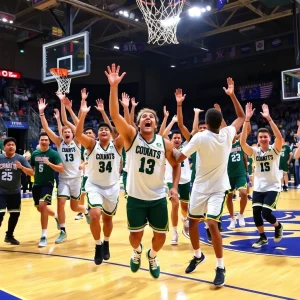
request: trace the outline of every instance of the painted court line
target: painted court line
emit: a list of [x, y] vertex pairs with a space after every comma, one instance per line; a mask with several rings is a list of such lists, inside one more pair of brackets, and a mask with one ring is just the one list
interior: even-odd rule
[[[225, 287], [246, 292], [255, 294], [262, 295], [279, 299], [292, 300], [298, 300], [295, 298], [291, 298], [273, 294], [268, 293], [250, 289], [240, 287], [236, 286], [230, 285], [225, 284], [224, 287]], [[55, 254], [44, 253], [30, 252], [23, 251], [7, 250], [0, 249], [0, 252], [13, 252], [25, 254], [40, 255], [50, 256], [64, 258], [69, 258], [79, 260], [89, 261], [94, 262], [94, 260], [92, 259], [78, 257], [61, 255]], [[182, 279], [186, 279], [189, 280], [208, 284], [212, 284], [212, 282], [206, 280], [195, 278], [188, 277], [183, 275], [180, 275], [161, 271], [161, 275], [162, 274]], [[112, 265], [124, 267], [128, 268], [131, 266], [127, 265], [118, 263], [110, 262], [104, 262], [104, 263]], [[140, 270], [146, 271], [148, 272], [149, 270], [144, 268], [140, 268]]]

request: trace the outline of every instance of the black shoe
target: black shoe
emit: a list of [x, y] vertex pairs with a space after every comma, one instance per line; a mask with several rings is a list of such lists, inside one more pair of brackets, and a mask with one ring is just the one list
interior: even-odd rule
[[205, 261], [205, 257], [203, 253], [201, 253], [201, 257], [200, 258], [196, 258], [195, 255], [193, 258], [190, 262], [189, 266], [186, 268], [185, 273], [192, 273], [196, 268], [199, 264]]
[[109, 243], [108, 241], [104, 241], [103, 246], [103, 259], [105, 260], [109, 260], [110, 258]]
[[267, 245], [268, 243], [268, 239], [266, 238], [260, 237], [256, 242], [252, 244], [252, 248], [258, 249], [262, 247], [263, 245]]
[[252, 197], [253, 196], [249, 195], [247, 196], [248, 200], [252, 201]]
[[216, 287], [220, 287], [224, 285], [225, 284], [225, 280], [226, 272], [225, 267], [224, 269], [217, 267], [216, 270], [216, 275], [214, 280], [213, 283]]
[[278, 229], [276, 226], [275, 229], [274, 242], [278, 242], [282, 239], [283, 235], [283, 227], [281, 223], [279, 223]]
[[288, 187], [287, 186], [283, 186], [283, 191], [286, 192], [288, 191]]
[[211, 243], [212, 242], [212, 238], [210, 233], [209, 228], [206, 229], [207, 237], [208, 241]]
[[14, 236], [9, 237], [7, 236], [6, 236], [4, 242], [9, 243], [13, 245], [20, 245], [20, 242], [14, 238]]
[[102, 263], [103, 259], [103, 244], [99, 245], [96, 245], [95, 250], [95, 254], [94, 261], [96, 265], [100, 265]]

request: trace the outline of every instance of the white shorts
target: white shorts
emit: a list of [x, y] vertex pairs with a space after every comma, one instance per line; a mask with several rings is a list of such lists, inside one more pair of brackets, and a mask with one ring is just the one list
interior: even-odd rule
[[226, 202], [228, 192], [218, 192], [210, 194], [205, 194], [198, 192], [193, 189], [191, 195], [189, 203], [189, 210], [188, 217], [194, 219], [213, 219], [219, 221], [223, 211], [223, 208]]
[[283, 179], [284, 177], [284, 173], [286, 173], [282, 170], [279, 170], [280, 179]]
[[70, 197], [72, 199], [79, 200], [81, 193], [81, 177], [77, 177], [79, 178], [66, 179], [68, 178], [59, 178], [58, 192], [58, 196], [56, 197], [67, 198], [69, 201]]
[[116, 212], [117, 208], [120, 189], [120, 186], [118, 181], [115, 185], [108, 187], [102, 187], [98, 185], [91, 183], [88, 179], [85, 186], [85, 189], [87, 194], [88, 204], [90, 208], [93, 208], [100, 207], [103, 212], [107, 215], [113, 216]]

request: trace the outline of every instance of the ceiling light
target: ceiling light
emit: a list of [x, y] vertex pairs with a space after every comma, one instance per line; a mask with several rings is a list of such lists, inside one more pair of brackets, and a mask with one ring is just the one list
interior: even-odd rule
[[12, 24], [13, 24], [13, 20], [10, 20], [9, 23]]
[[200, 17], [201, 15], [201, 9], [197, 7], [193, 7], [188, 10], [189, 16], [194, 17]]
[[204, 14], [206, 12], [206, 8], [202, 8], [201, 10]]
[[177, 67], [174, 65], [169, 66], [172, 68], [173, 68]]
[[125, 17], [129, 17], [129, 13], [126, 11], [124, 11], [123, 14]]
[[118, 45], [117, 47], [116, 44], [113, 48], [117, 50], [119, 50], [120, 49]]
[[124, 12], [123, 11], [119, 11], [119, 14], [123, 15]]
[[206, 9], [207, 11], [211, 11], [211, 6], [208, 5], [207, 7], [206, 5]]
[[135, 21], [138, 22], [140, 20], [136, 18]]
[[2, 19], [3, 22], [7, 22], [8, 20], [5, 18]]

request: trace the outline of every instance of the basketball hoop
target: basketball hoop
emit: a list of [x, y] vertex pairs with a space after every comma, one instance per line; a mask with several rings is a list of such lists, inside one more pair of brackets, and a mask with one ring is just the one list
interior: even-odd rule
[[148, 43], [162, 45], [166, 43], [171, 44], [179, 44], [176, 36], [177, 26], [180, 20], [180, 15], [182, 11], [185, 0], [149, 0], [149, 2], [141, 0], [136, 0], [138, 6], [143, 15], [148, 28]]
[[70, 92], [70, 88], [71, 78], [68, 78], [68, 69], [58, 68], [51, 68], [50, 71], [57, 81], [58, 85], [58, 90], [57, 92], [65, 93], [69, 93]]

